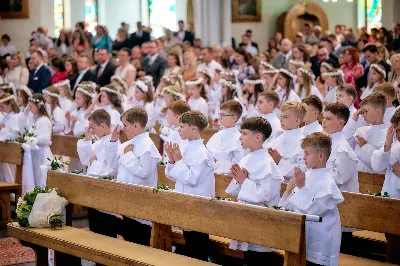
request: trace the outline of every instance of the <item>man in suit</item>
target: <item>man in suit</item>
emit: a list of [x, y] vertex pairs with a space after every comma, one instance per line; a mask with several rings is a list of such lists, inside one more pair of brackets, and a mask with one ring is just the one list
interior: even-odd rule
[[292, 59], [292, 45], [293, 47], [292, 41], [291, 41], [286, 38], [282, 39], [280, 48], [281, 54], [275, 58], [272, 62], [273, 66], [278, 69], [283, 68], [288, 70], [289, 60]]
[[131, 49], [136, 46], [140, 46], [140, 48], [143, 43], [150, 41], [151, 37], [150, 38], [150, 33], [143, 30], [142, 24], [139, 20], [139, 22], [137, 22], [137, 31], [131, 34], [129, 38], [129, 48]]
[[333, 44], [331, 40], [327, 37], [322, 37], [320, 41], [320, 45], [324, 46], [326, 49], [329, 56], [329, 60], [330, 58], [334, 63], [333, 67], [336, 68], [340, 67], [339, 66], [338, 58], [333, 52]]
[[159, 53], [158, 43], [155, 41], [150, 41], [148, 45], [148, 52], [149, 52], [148, 56], [144, 61], [142, 65], [142, 69], [145, 74], [151, 76], [153, 79], [153, 83], [155, 87], [157, 87], [163, 74], [165, 69], [167, 66], [167, 60], [160, 56]]
[[259, 48], [257, 43], [252, 41], [252, 30], [248, 29], [245, 34], [247, 37], [248, 35], [249, 41], [251, 44], [251, 46], [255, 47], [259, 52]]
[[96, 82], [97, 77], [96, 76], [90, 69], [90, 58], [86, 55], [83, 54], [79, 56], [78, 62], [78, 66], [79, 74], [74, 85], [70, 84], [73, 89], [73, 95], [75, 95], [75, 92], [78, 86], [81, 82], [88, 81]]
[[400, 24], [394, 24], [393, 26], [392, 33], [393, 31], [392, 46], [393, 51], [397, 51], [400, 50]]
[[322, 63], [322, 62], [326, 62], [330, 65], [336, 68], [338, 67], [338, 63], [335, 60], [334, 56], [331, 55], [328, 50], [325, 46], [321, 44], [321, 45], [318, 46], [317, 54], [310, 59], [312, 64], [311, 69], [315, 76], [318, 77], [321, 75], [320, 71], [320, 67]]
[[115, 68], [110, 61], [110, 57], [109, 53], [105, 48], [101, 48], [98, 52], [99, 63], [97, 68], [96, 69], [96, 76], [97, 78], [96, 83], [101, 87], [106, 86], [104, 85], [110, 84], [111, 80], [111, 78], [114, 74], [115, 70]]
[[369, 64], [367, 68], [365, 69], [364, 74], [361, 78], [357, 81], [359, 86], [363, 87], [367, 87], [368, 83], [368, 78], [370, 66], [372, 64], [376, 64], [380, 65], [384, 67], [386, 73], [386, 77], [385, 80], [388, 81], [388, 75], [391, 70], [391, 66], [379, 57], [379, 53], [377, 48], [376, 45], [370, 44], [364, 47], [363, 51], [364, 57]]
[[337, 57], [335, 58], [338, 58], [340, 54], [344, 51], [344, 47], [341, 46], [341, 42], [339, 42], [335, 34], [330, 34], [328, 37], [328, 38], [331, 42], [332, 46], [332, 50], [331, 53]]
[[180, 43], [185, 43], [183, 42], [188, 41], [193, 45], [195, 37], [194, 33], [189, 31], [185, 30], [185, 25], [183, 20], [178, 21], [178, 25], [179, 31], [175, 32], [173, 36], [177, 37]]
[[51, 73], [50, 69], [46, 66], [45, 65], [43, 61], [43, 55], [40, 51], [36, 51], [31, 54], [30, 61], [33, 67], [29, 75], [29, 79], [28, 86], [31, 89], [36, 93], [41, 93], [43, 89], [44, 89], [50, 86], [51, 82]]

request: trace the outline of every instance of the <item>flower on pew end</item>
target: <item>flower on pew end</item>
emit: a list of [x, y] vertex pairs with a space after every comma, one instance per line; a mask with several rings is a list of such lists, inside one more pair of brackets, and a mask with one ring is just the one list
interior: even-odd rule
[[[47, 169], [56, 170], [63, 170], [66, 165], [70, 165], [69, 164], [68, 162], [64, 162], [62, 161], [62, 157], [57, 158], [56, 156], [54, 159], [47, 158], [48, 161], [46, 165], [43, 165], [41, 166], [42, 169], [49, 168]], [[43, 168], [42, 167], [43, 166]]]
[[83, 174], [84, 170], [83, 172], [83, 169], [79, 169], [81, 170], [72, 170], [68, 172], [71, 174], [77, 174], [78, 175]]
[[51, 228], [52, 229], [54, 230], [58, 228], [62, 228], [63, 223], [62, 216], [60, 213], [52, 213], [48, 215], [47, 221]]
[[369, 191], [367, 191], [369, 195], [381, 197], [385, 197], [389, 198], [390, 196], [388, 192], [384, 192], [383, 194], [380, 192], [372, 192], [368, 190]]
[[266, 204], [264, 204], [264, 207], [271, 209], [284, 211], [288, 211], [290, 210], [286, 208], [281, 206], [277, 205], [270, 206]]
[[221, 201], [233, 201], [231, 198], [227, 197], [219, 197], [213, 196], [210, 201], [216, 200]]
[[159, 185], [153, 188], [153, 192], [156, 193], [160, 190], [171, 191], [172, 189], [167, 186], [163, 185], [165, 184], [160, 184], [162, 185]]
[[115, 179], [111, 176], [101, 176], [97, 178], [99, 178], [100, 179], [113, 181], [111, 180]]

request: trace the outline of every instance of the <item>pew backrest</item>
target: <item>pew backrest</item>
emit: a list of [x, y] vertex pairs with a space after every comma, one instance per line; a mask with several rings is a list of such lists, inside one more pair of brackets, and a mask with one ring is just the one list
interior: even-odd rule
[[358, 172], [359, 189], [360, 193], [364, 194], [368, 194], [368, 191], [375, 193], [377, 192], [381, 192], [385, 178], [385, 175], [381, 174], [373, 173], [362, 172]]
[[65, 135], [59, 135], [53, 134], [52, 137], [52, 142], [50, 148], [53, 154], [57, 155], [66, 156], [73, 158], [79, 158], [79, 156], [77, 150], [77, 143], [80, 138], [76, 137], [77, 136]]
[[10, 142], [0, 142], [0, 162], [3, 163], [16, 164], [15, 183], [20, 184], [22, 184], [22, 173], [23, 157], [23, 153], [22, 144], [18, 143]]

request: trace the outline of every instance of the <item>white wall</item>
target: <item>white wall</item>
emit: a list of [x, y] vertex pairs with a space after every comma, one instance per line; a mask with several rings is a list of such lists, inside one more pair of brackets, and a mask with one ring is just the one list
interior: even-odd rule
[[[20, 50], [24, 52], [28, 51], [30, 37], [32, 31], [36, 30], [39, 25], [43, 25], [49, 27], [49, 35], [53, 35], [54, 30], [54, 26], [53, 15], [48, 14], [53, 14], [54, 10], [53, 1], [51, 0], [29, 0], [29, 18], [25, 19], [2, 19], [2, 34], [9, 34], [14, 44]], [[50, 12], [52, 13], [45, 13]]]
[[[297, 0], [262, 0], [262, 21], [255, 23], [246, 22], [244, 23], [232, 23], [232, 34], [238, 44], [241, 40], [240, 36], [248, 29], [252, 29], [253, 33], [253, 40], [259, 44], [261, 50], [266, 49], [268, 40], [268, 38], [272, 37], [276, 30], [277, 17], [284, 12], [289, 10], [293, 4], [304, 1]], [[355, 0], [351, 3], [344, 0], [341, 0], [335, 3], [330, 2], [326, 3], [321, 0], [310, 0], [320, 5], [326, 13], [329, 21], [329, 26], [330, 30], [333, 30], [336, 24], [344, 24], [352, 26], [355, 30], [357, 27], [357, 1]]]

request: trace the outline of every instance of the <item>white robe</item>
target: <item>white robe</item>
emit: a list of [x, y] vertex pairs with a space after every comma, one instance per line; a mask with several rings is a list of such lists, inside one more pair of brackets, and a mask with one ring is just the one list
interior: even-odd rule
[[179, 126], [173, 126], [171, 127], [163, 127], [161, 131], [160, 137], [163, 141], [164, 145], [163, 146], [163, 154], [164, 158], [162, 162], [167, 163], [169, 159], [166, 152], [165, 151], [165, 145], [170, 142], [174, 144], [178, 144], [180, 148], [187, 144], [187, 140], [182, 140], [179, 134]]
[[[367, 142], [363, 147], [359, 147], [357, 143], [354, 150], [358, 158], [357, 171], [366, 172], [374, 172], [371, 165], [371, 159], [372, 155], [375, 150], [379, 150], [384, 144], [386, 138], [387, 128], [385, 124], [377, 125], [366, 126], [359, 128], [354, 135], [363, 137]], [[381, 172], [382, 174], [385, 172]]]
[[289, 93], [288, 97], [286, 98], [284, 98], [284, 94], [285, 95], [287, 90], [280, 87], [276, 90], [276, 91], [278, 95], [280, 100], [280, 104], [282, 105], [288, 102], [294, 101], [299, 102], [301, 102], [301, 100], [297, 93], [292, 89]]
[[[5, 141], [9, 140], [13, 141], [17, 139], [19, 131], [18, 122], [18, 115], [13, 112], [9, 113], [5, 113], [2, 123], [4, 127], [0, 132], [0, 141]], [[15, 182], [14, 178], [15, 176], [16, 165], [7, 163], [0, 163], [0, 181], [11, 183]]]
[[73, 111], [71, 109], [72, 105], [72, 101], [67, 97], [61, 97], [60, 95], [59, 100], [60, 106], [61, 108], [65, 113]]
[[281, 154], [281, 159], [278, 165], [279, 168], [287, 183], [294, 175], [294, 168], [297, 167], [304, 171], [306, 170], [305, 164], [303, 158], [304, 151], [301, 147], [301, 140], [305, 137], [302, 133], [300, 128], [284, 131], [282, 134], [269, 143], [265, 144], [263, 148], [270, 148], [275, 149]]
[[372, 167], [374, 171], [378, 172], [382, 172], [386, 170], [385, 179], [381, 193], [388, 192], [390, 197], [400, 199], [400, 177], [394, 174], [392, 167], [396, 162], [400, 162], [400, 142], [396, 141], [392, 145], [389, 151], [384, 152], [384, 145], [379, 150], [375, 150], [372, 155], [371, 162]]
[[392, 106], [393, 107], [387, 107], [385, 111], [384, 118], [384, 122], [387, 127], [389, 127], [391, 123], [390, 121], [396, 110], [396, 108]]
[[182, 156], [183, 158], [179, 161], [172, 164], [168, 164], [165, 170], [167, 178], [175, 182], [175, 191], [183, 193], [209, 197], [215, 196], [215, 183], [214, 170], [216, 166], [212, 156], [204, 145], [202, 139], [197, 139], [199, 140], [188, 141], [187, 145], [181, 147]]
[[[318, 88], [313, 85], [311, 85], [310, 91], [310, 95], [314, 95], [318, 97], [321, 101], [322, 102], [324, 102], [324, 98], [320, 91], [319, 92]], [[303, 100], [303, 99], [307, 97], [306, 96], [305, 88], [303, 88], [300, 94], [300, 99]], [[295, 89], [297, 91], [298, 91], [297, 86]]]
[[[246, 169], [249, 173], [248, 176], [242, 184], [238, 183], [233, 179], [227, 188], [226, 193], [238, 197], [238, 202], [252, 205], [263, 206], [265, 205], [272, 206], [279, 204], [280, 194], [280, 190], [283, 177], [277, 166], [269, 155], [267, 150], [263, 149], [256, 150], [258, 151], [251, 152], [240, 161], [239, 166]], [[269, 252], [273, 251], [269, 248], [236, 240], [232, 240], [230, 246], [231, 249], [237, 249], [245, 251], [249, 250], [261, 252]]]
[[231, 128], [224, 129], [214, 134], [209, 140], [206, 146], [208, 150], [215, 159], [216, 161], [216, 168], [215, 172], [218, 174], [228, 174], [233, 163], [237, 163], [243, 158], [244, 154], [239, 137], [240, 139], [241, 134], [236, 126]]
[[301, 129], [304, 136], [307, 136], [313, 134], [311, 133], [319, 132], [323, 132], [323, 128], [322, 127], [318, 121], [319, 120], [317, 120], [313, 122], [307, 125], [307, 124], [303, 127]]
[[312, 215], [316, 215], [322, 217], [322, 222], [318, 222], [306, 221], [306, 260], [320, 265], [337, 266], [338, 264], [341, 240], [341, 229], [340, 216], [336, 205], [344, 201], [343, 197], [335, 182], [330, 174], [330, 170], [326, 168], [316, 169], [311, 170], [306, 173], [306, 182], [304, 187], [300, 189], [296, 188], [289, 196], [286, 192], [281, 199], [280, 205], [289, 209], [294, 212]]
[[342, 132], [338, 132], [330, 135], [332, 139], [332, 149], [331, 154], [327, 162], [327, 168], [329, 169], [333, 179], [341, 191], [353, 192], [357, 193], [359, 192], [358, 173], [356, 168], [357, 166], [357, 157], [353, 150], [348, 143], [346, 138]]
[[272, 140], [276, 138], [283, 133], [283, 131], [281, 127], [281, 124], [279, 119], [273, 111], [272, 113], [266, 114], [261, 114], [261, 117], [267, 120], [270, 124], [272, 128], [272, 132], [270, 137], [265, 141], [265, 144], [272, 141]]
[[327, 94], [325, 96], [324, 101], [328, 103], [328, 104], [332, 103], [336, 103], [336, 91], [338, 86], [335, 87], [327, 89]]
[[381, 83], [377, 82], [371, 85], [373, 86], [371, 87], [368, 85], [363, 92], [360, 97], [361, 100], [365, 99], [368, 96], [372, 94], [373, 94], [374, 90], [374, 89]]
[[190, 98], [188, 102], [189, 106], [190, 106], [192, 111], [196, 111], [194, 110], [200, 111], [207, 119], [209, 115], [208, 110], [208, 105], [205, 99], [201, 97], [197, 99]]
[[53, 133], [56, 134], [64, 134], [64, 132], [67, 128], [67, 121], [65, 116], [65, 112], [58, 106], [52, 111], [50, 105], [46, 104], [46, 108], [48, 113], [50, 116], [53, 126]]
[[77, 109], [72, 112], [71, 115], [75, 116], [77, 119], [77, 120], [73, 126], [72, 128], [73, 134], [73, 135], [77, 137], [81, 137], [85, 135], [85, 132], [88, 126], [89, 126], [89, 122], [87, 118], [85, 117], [86, 111], [86, 109], [80, 108], [79, 110]]
[[113, 129], [118, 126], [121, 122], [120, 116], [121, 114], [114, 108], [112, 104], [109, 104], [107, 105], [97, 109], [103, 109], [109, 113], [111, 118], [111, 130], [115, 130]]
[[[111, 137], [111, 134], [104, 136], [94, 143], [93, 144], [91, 139], [87, 141], [83, 139], [78, 140], [77, 147], [79, 158], [82, 164], [88, 166], [86, 174], [92, 176], [97, 177], [113, 175], [114, 170], [111, 166], [111, 163], [107, 161], [108, 157], [106, 146], [110, 141]], [[93, 157], [97, 158], [90, 164], [90, 161]]]

